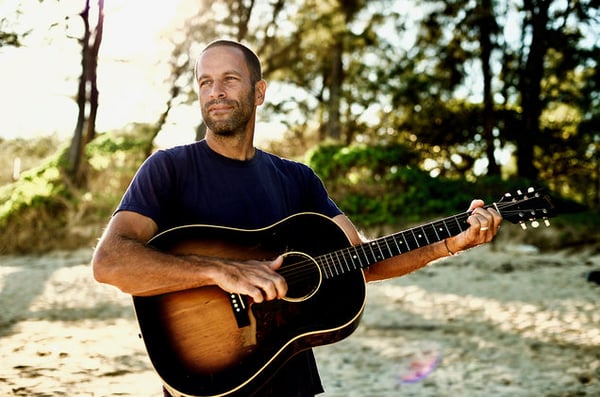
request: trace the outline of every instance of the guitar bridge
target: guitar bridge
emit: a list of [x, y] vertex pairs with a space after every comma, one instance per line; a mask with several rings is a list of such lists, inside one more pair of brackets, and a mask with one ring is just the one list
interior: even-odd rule
[[247, 308], [247, 298], [239, 294], [230, 293], [229, 297], [232, 308], [238, 327], [241, 328], [250, 325], [250, 320]]

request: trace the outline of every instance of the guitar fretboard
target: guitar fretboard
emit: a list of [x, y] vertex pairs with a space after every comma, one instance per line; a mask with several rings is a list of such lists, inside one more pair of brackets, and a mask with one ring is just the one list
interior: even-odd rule
[[470, 213], [463, 213], [393, 234], [358, 245], [349, 247], [319, 256], [315, 258], [323, 272], [323, 276], [328, 279], [353, 271], [366, 268], [376, 263], [407, 252], [441, 241], [446, 238], [456, 235], [467, 229], [469, 225], [466, 221]]

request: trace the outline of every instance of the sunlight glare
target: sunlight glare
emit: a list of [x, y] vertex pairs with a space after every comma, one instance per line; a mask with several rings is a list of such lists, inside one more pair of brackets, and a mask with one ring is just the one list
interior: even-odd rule
[[[77, 39], [80, 35], [79, 9], [70, 2], [57, 4], [45, 2], [37, 5], [28, 3], [21, 17], [11, 20], [16, 31], [33, 29], [31, 34], [24, 39], [24, 46], [20, 48], [4, 47], [0, 49], [0, 62], [3, 72], [0, 76], [0, 108], [9, 109], [0, 119], [0, 137], [11, 138], [21, 137], [25, 138], [55, 134], [68, 139], [72, 134], [77, 115], [77, 108], [74, 101], [80, 72], [80, 48]], [[168, 90], [164, 87], [165, 65], [171, 51], [170, 42], [164, 38], [184, 20], [185, 12], [181, 6], [185, 0], [150, 2], [144, 0], [106, 1], [103, 37], [99, 55], [98, 80], [100, 103], [97, 124], [99, 131], [120, 128], [134, 122], [155, 122], [164, 107]], [[49, 28], [53, 23], [66, 20], [67, 26], [59, 25]], [[16, 10], [6, 9], [12, 13]]]
[[150, 2], [143, 0], [131, 0], [116, 2], [107, 2], [105, 8], [105, 25], [102, 49], [103, 53], [109, 57], [130, 59], [136, 57], [146, 57], [156, 53], [157, 49], [157, 44], [171, 25], [176, 22], [174, 20], [177, 15], [177, 9], [179, 1], [170, 1]]

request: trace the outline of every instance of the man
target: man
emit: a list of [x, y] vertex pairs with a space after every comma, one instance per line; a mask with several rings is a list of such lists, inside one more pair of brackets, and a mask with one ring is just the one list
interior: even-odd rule
[[[101, 238], [92, 259], [94, 275], [99, 282], [109, 283], [134, 296], [150, 296], [210, 285], [215, 285], [226, 291], [247, 296], [255, 303], [286, 297], [287, 281], [276, 271], [282, 265], [282, 256], [270, 261], [239, 262], [231, 260], [193, 255], [175, 256], [149, 248], [145, 244], [159, 232], [182, 224], [207, 224], [246, 229], [255, 229], [265, 227], [293, 214], [301, 212], [317, 212], [331, 218], [347, 235], [353, 245], [363, 242], [356, 228], [331, 200], [318, 177], [305, 165], [276, 157], [255, 148], [253, 144], [257, 107], [263, 104], [266, 90], [258, 58], [250, 49], [236, 42], [220, 40], [209, 44], [198, 58], [195, 69], [201, 112], [207, 128], [205, 140], [155, 153], [141, 166]], [[468, 218], [469, 228], [458, 235], [375, 264], [363, 272], [367, 281], [379, 280], [404, 275], [434, 260], [493, 240], [502, 219], [496, 211], [483, 208], [483, 202], [476, 200], [471, 205], [472, 215]], [[297, 355], [260, 391], [259, 396], [313, 396], [323, 391], [311, 350]]]

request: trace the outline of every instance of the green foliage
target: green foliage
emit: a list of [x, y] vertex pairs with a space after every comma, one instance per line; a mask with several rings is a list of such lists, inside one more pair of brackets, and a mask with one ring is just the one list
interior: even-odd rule
[[60, 179], [60, 172], [57, 166], [57, 158], [55, 157], [48, 162], [23, 174], [19, 182], [10, 184], [0, 187], [0, 203], [0, 227], [5, 226], [6, 220], [13, 214], [26, 207], [36, 207], [48, 204], [51, 197], [61, 194], [61, 184], [57, 183]]
[[41, 251], [54, 248], [66, 248], [86, 243], [97, 238], [103, 225], [117, 203], [135, 171], [146, 156], [151, 142], [147, 128], [138, 125], [136, 129], [100, 135], [86, 147], [86, 155], [88, 162], [88, 186], [86, 190], [78, 190], [68, 183], [63, 172], [66, 149], [62, 148], [40, 165], [23, 172], [17, 181], [0, 187], [0, 253], [10, 252]]
[[[426, 215], [439, 212], [445, 205], [435, 197], [440, 197], [438, 190], [439, 186], [429, 175], [415, 167], [418, 156], [403, 145], [397, 144], [369, 146], [361, 145], [346, 147], [340, 145], [326, 144], [318, 147], [309, 154], [308, 163], [323, 179], [331, 194], [345, 212], [357, 223], [366, 226], [414, 221]], [[450, 197], [455, 200], [457, 195], [453, 193]]]
[[100, 134], [91, 142], [86, 147], [86, 156], [91, 167], [96, 172], [109, 172], [120, 174], [135, 171], [141, 162], [150, 154], [152, 146], [153, 133], [151, 129], [144, 125], [136, 125], [134, 129], [109, 133]]
[[0, 253], [24, 250], [28, 247], [48, 243], [52, 234], [45, 236], [38, 231], [44, 229], [49, 231], [58, 230], [63, 226], [64, 211], [68, 206], [72, 196], [62, 180], [62, 174], [59, 167], [61, 152], [57, 152], [57, 154], [41, 165], [23, 173], [18, 181], [4, 186], [0, 187], [0, 226], [1, 231], [0, 238]]
[[380, 178], [389, 172], [390, 168], [399, 164], [412, 165], [416, 165], [419, 155], [412, 151], [405, 145], [396, 143], [375, 145], [355, 145], [349, 146], [333, 143], [326, 143], [318, 146], [312, 150], [307, 154], [309, 165], [323, 178], [329, 180], [335, 180], [344, 179], [348, 177], [352, 178], [352, 169], [356, 174], [368, 170], [372, 177], [376, 178]]
[[48, 161], [55, 155], [57, 147], [61, 146], [60, 141], [56, 136], [49, 136], [36, 139], [28, 139], [20, 138], [9, 140], [4, 139], [0, 137], [0, 186], [12, 182], [15, 177], [19, 177], [15, 173], [20, 174], [21, 170], [29, 170], [38, 166], [43, 163]]
[[89, 157], [98, 156], [110, 156], [111, 153], [139, 153], [144, 154], [152, 145], [152, 141], [154, 137], [154, 127], [144, 124], [134, 124], [132, 127], [122, 131], [116, 131], [109, 133], [98, 134], [96, 138], [85, 147]]
[[465, 209], [472, 197], [466, 190], [460, 187], [464, 184], [449, 180], [437, 180], [420, 170], [408, 167], [402, 167], [378, 181], [370, 180], [363, 180], [356, 183], [356, 189], [348, 190], [338, 198], [339, 205], [355, 222], [363, 227], [381, 226], [389, 224], [407, 224], [412, 223], [441, 214], [447, 214], [451, 212], [458, 212]]
[[431, 218], [445, 216], [465, 211], [468, 207], [472, 199], [479, 198], [488, 203], [499, 200], [505, 192], [514, 192], [518, 189], [524, 190], [531, 185], [527, 180], [504, 180], [494, 177], [480, 178], [472, 182], [461, 179], [434, 177], [415, 166], [418, 156], [400, 144], [369, 146], [359, 145], [348, 147], [340, 145], [325, 144], [318, 147], [311, 152], [308, 159], [309, 165], [322, 177], [332, 196], [346, 214], [361, 227], [369, 227], [389, 225], [404, 225], [422, 221]]

